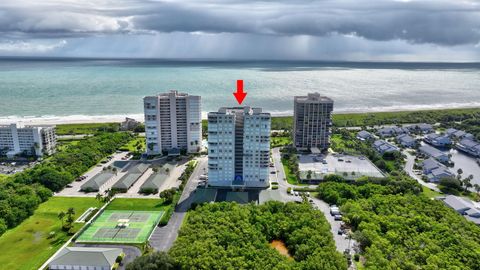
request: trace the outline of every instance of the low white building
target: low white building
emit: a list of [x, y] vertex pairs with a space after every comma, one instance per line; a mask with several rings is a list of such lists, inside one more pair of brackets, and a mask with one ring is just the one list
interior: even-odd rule
[[122, 249], [118, 248], [107, 248], [85, 247], [65, 247], [52, 259], [48, 265], [48, 269], [53, 270], [111, 270], [115, 264], [116, 260], [122, 253]]
[[40, 157], [44, 155], [50, 155], [54, 153], [56, 148], [56, 135], [54, 126], [25, 126], [21, 124], [11, 124], [9, 125], [0, 126], [0, 154], [5, 155], [9, 158], [12, 158], [16, 155], [22, 154]]

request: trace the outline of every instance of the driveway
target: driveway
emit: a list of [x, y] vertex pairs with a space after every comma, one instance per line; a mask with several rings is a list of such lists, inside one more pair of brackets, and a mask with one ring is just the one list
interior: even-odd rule
[[430, 189], [438, 192], [440, 191], [436, 184], [432, 183], [428, 183], [422, 180], [421, 177], [416, 174], [413, 170], [415, 162], [415, 157], [406, 150], [405, 149], [402, 153], [406, 155], [407, 159], [404, 169], [410, 177], [414, 178], [419, 183], [423, 186], [424, 186]]

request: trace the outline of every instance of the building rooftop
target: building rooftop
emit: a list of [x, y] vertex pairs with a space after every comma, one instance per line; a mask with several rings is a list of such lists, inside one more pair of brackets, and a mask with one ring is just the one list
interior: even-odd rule
[[66, 247], [57, 254], [49, 264], [52, 265], [65, 265], [88, 266], [103, 266], [108, 265], [113, 266], [117, 257], [122, 253], [122, 249], [118, 248], [75, 247]]
[[406, 134], [403, 134], [398, 136], [395, 138], [401, 142], [406, 143], [411, 143], [416, 142], [416, 139], [412, 137], [411, 136]]
[[333, 100], [330, 98], [325, 96], [321, 96], [320, 93], [316, 92], [314, 93], [310, 93], [306, 95], [308, 96], [295, 96], [294, 99], [296, 102], [313, 103], [333, 103]]
[[422, 145], [424, 146], [419, 147], [419, 150], [429, 156], [437, 158], [438, 157], [440, 157], [446, 155], [446, 154], [435, 148], [431, 146], [427, 145]]
[[262, 112], [262, 108], [253, 107], [255, 108], [253, 108], [249, 106], [245, 106], [241, 107], [222, 107], [217, 111], [219, 112], [209, 112], [209, 115], [213, 115], [217, 114], [222, 115], [229, 115], [239, 113], [243, 113], [249, 115], [263, 115], [270, 116], [270, 113]]
[[365, 139], [373, 137], [372, 136], [372, 134], [370, 132], [363, 130], [361, 132], [360, 130], [357, 134], [357, 137]]
[[432, 158], [428, 158], [422, 162], [422, 167], [423, 165], [424, 170], [431, 171], [437, 168], [442, 167], [444, 166], [442, 165], [434, 159]]
[[475, 147], [480, 144], [479, 143], [471, 139], [464, 139], [460, 141], [460, 144], [466, 147], [471, 148]]

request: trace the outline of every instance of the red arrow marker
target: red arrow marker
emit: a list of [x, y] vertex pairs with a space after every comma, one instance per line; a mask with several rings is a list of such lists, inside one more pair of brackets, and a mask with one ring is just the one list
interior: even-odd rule
[[239, 104], [243, 104], [242, 103], [245, 98], [247, 94], [246, 92], [243, 92], [243, 80], [237, 80], [237, 91], [233, 93], [236, 99]]

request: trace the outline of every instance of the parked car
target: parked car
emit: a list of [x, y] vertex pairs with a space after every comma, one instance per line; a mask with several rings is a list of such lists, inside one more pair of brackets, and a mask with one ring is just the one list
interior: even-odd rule
[[338, 215], [334, 215], [334, 220], [339, 221], [343, 220], [342, 219], [342, 215], [340, 214], [336, 214]]
[[342, 214], [341, 213], [338, 207], [334, 206], [336, 207], [331, 207], [330, 210], [330, 214], [333, 216], [338, 215]]

